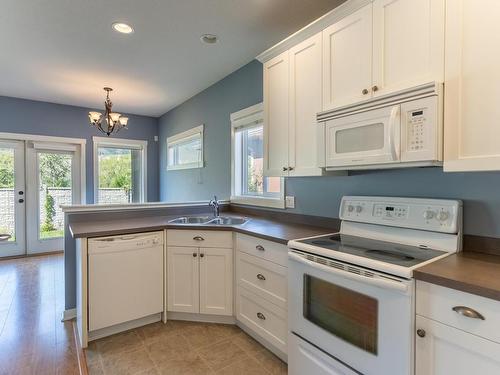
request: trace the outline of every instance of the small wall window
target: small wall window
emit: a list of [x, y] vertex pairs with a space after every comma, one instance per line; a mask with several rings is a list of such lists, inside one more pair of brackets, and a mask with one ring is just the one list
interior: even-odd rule
[[258, 104], [238, 112], [231, 114], [232, 130], [232, 192], [231, 201], [237, 203], [271, 207], [284, 208], [284, 182], [282, 178], [278, 177], [264, 177], [264, 161], [263, 122], [262, 105]]
[[167, 138], [167, 170], [175, 170], [197, 168], [201, 168], [204, 166], [203, 159], [203, 136], [204, 126], [202, 125]]

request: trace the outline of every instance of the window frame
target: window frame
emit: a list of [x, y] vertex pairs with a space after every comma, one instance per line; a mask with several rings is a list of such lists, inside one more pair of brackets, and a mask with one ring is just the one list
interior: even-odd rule
[[231, 124], [231, 192], [230, 203], [275, 208], [285, 208], [285, 187], [284, 178], [280, 177], [280, 193], [278, 198], [273, 197], [253, 195], [248, 195], [242, 194], [241, 182], [238, 184], [236, 180], [237, 175], [241, 175], [241, 171], [237, 171], [238, 167], [236, 161], [236, 131], [240, 129], [248, 129], [263, 125], [264, 120], [263, 111], [263, 104], [260, 103], [231, 114], [230, 116]]
[[[198, 126], [166, 138], [166, 167], [167, 171], [180, 170], [191, 169], [204, 168], [204, 124]], [[184, 142], [199, 135], [200, 139], [200, 160], [196, 162], [181, 164], [169, 165], [169, 150], [171, 147]]]
[[136, 203], [142, 203], [147, 202], [147, 154], [148, 140], [139, 140], [119, 138], [111, 138], [95, 136], [92, 137], [93, 143], [93, 161], [94, 179], [93, 183], [94, 187], [94, 204], [108, 204], [98, 202], [99, 186], [99, 160], [98, 153], [99, 147], [104, 147], [127, 148], [141, 151], [141, 190], [140, 195], [141, 199]]

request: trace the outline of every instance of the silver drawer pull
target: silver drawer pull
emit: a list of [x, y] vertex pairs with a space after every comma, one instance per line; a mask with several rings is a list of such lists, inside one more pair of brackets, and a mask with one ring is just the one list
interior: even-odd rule
[[261, 251], [265, 251], [265, 248], [261, 245], [257, 245], [256, 248], [257, 250]]
[[200, 236], [196, 236], [192, 238], [194, 239], [192, 240], [199, 241], [204, 241], [204, 238]]
[[262, 320], [266, 320], [266, 317], [260, 312], [258, 312], [257, 315], [258, 318]]
[[256, 277], [258, 278], [258, 279], [263, 281], [266, 280], [265, 276], [259, 273], [259, 275], [258, 273]]
[[485, 320], [485, 317], [474, 309], [464, 306], [456, 306], [451, 309], [456, 312], [458, 312], [457, 313], [466, 317], [476, 319]]

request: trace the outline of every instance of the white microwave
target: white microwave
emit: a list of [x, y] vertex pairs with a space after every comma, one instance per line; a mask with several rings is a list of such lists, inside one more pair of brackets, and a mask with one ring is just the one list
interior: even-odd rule
[[343, 170], [431, 166], [442, 165], [443, 144], [442, 137], [443, 132], [442, 83], [432, 83], [416, 87], [370, 100], [318, 114], [319, 166], [331, 170]]

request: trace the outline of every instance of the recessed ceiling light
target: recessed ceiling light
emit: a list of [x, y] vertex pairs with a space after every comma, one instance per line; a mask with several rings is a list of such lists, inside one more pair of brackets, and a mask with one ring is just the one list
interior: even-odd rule
[[211, 34], [203, 34], [200, 38], [201, 41], [207, 44], [214, 44], [218, 42], [218, 38], [217, 35]]
[[134, 32], [134, 29], [129, 25], [125, 23], [117, 22], [116, 22], [112, 24], [113, 29], [118, 32], [121, 33], [126, 34], [130, 34]]

